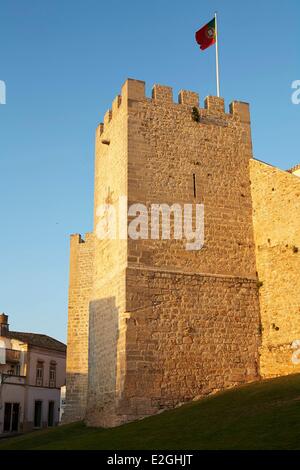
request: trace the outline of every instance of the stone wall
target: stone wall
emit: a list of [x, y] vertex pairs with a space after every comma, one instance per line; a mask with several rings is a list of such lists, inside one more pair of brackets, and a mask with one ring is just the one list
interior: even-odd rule
[[[249, 178], [249, 162], [252, 152], [249, 107], [246, 103], [233, 102], [229, 114], [225, 112], [223, 98], [207, 97], [204, 108], [199, 107], [198, 94], [188, 91], [180, 91], [177, 104], [174, 100], [171, 87], [156, 85], [153, 89], [152, 100], [145, 97], [144, 90], [140, 85], [138, 99], [130, 101], [128, 128], [128, 191], [129, 203], [142, 202], [148, 207], [153, 203], [205, 204], [205, 234], [204, 247], [199, 251], [186, 251], [186, 240], [128, 240], [128, 268], [126, 278], [126, 309], [128, 314], [126, 340], [126, 374], [123, 397], [118, 412], [121, 421], [138, 418], [221, 389], [258, 379], [258, 347], [260, 343], [260, 324], [252, 218], [252, 208]], [[192, 120], [192, 107], [197, 107], [201, 122]]]
[[262, 326], [261, 371], [263, 377], [271, 377], [300, 372], [300, 365], [292, 362], [293, 349], [291, 344], [296, 340], [300, 340], [300, 291], [299, 287], [300, 275], [300, 178], [295, 175], [256, 160], [251, 160], [251, 174], [253, 205], [253, 219], [255, 232], [257, 268], [260, 282], [260, 303]]
[[[88, 400], [86, 422], [90, 425], [99, 425], [106, 426], [114, 423], [114, 413], [118, 392], [118, 385], [122, 378], [125, 365], [122, 353], [124, 349], [122, 332], [124, 320], [125, 304], [125, 271], [127, 263], [127, 239], [119, 239], [119, 226], [121, 222], [118, 217], [118, 206], [120, 197], [127, 197], [128, 137], [127, 111], [128, 107], [128, 82], [122, 88], [122, 95], [117, 97], [113, 102], [112, 107], [105, 115], [103, 124], [99, 125], [96, 131], [94, 216], [95, 249], [93, 283], [90, 306], [89, 353], [89, 373]], [[106, 229], [107, 210], [103, 210], [106, 204], [115, 208], [117, 232], [110, 239], [101, 239], [101, 227]]]
[[[205, 108], [199, 107], [199, 99], [196, 93], [185, 91], [180, 91], [178, 103], [173, 102], [172, 88], [156, 85], [153, 89], [153, 99], [145, 98], [144, 89], [140, 88], [140, 94], [137, 100], [131, 100], [129, 108], [128, 137], [128, 189], [129, 205], [139, 202], [149, 206], [154, 203], [204, 204], [205, 218], [205, 245], [201, 251], [186, 251], [186, 240], [128, 240], [128, 253], [130, 266], [148, 266], [206, 273], [256, 278], [256, 274], [252, 220], [252, 208], [249, 178], [249, 160], [252, 155], [249, 108], [247, 103], [232, 102], [229, 113], [225, 113], [224, 99], [215, 97], [208, 97], [205, 101]], [[193, 121], [192, 116], [193, 105], [197, 107], [200, 115], [200, 122]]]
[[[76, 248], [71, 256], [71, 264], [77, 272], [70, 281], [69, 338], [68, 367], [78, 387], [73, 386], [69, 377], [70, 410], [87, 399], [86, 421], [89, 425], [113, 426], [175, 406], [182, 402], [259, 378], [258, 355], [261, 334], [249, 174], [249, 163], [252, 153], [249, 105], [234, 101], [226, 113], [223, 98], [207, 97], [204, 108], [199, 107], [198, 94], [181, 90], [177, 104], [173, 101], [172, 88], [156, 84], [151, 98], [145, 97], [145, 82], [128, 79], [96, 132], [95, 175], [95, 217], [92, 258], [87, 279], [88, 288], [84, 291], [80, 288], [82, 259]], [[143, 203], [148, 209], [152, 203], [205, 204], [205, 232], [204, 247], [199, 251], [186, 251], [186, 240], [119, 239], [101, 240], [97, 236], [103, 215], [99, 209], [104, 204], [118, 205], [120, 196], [128, 197], [128, 204]], [[74, 373], [88, 369], [88, 380], [81, 383]], [[88, 343], [89, 348], [79, 360], [80, 342]], [[192, 119], [192, 108], [197, 107], [200, 123]], [[86, 315], [89, 302], [89, 323]], [[83, 318], [77, 318], [81, 310]]]
[[83, 419], [86, 411], [88, 378], [88, 335], [89, 313], [89, 304], [91, 296], [93, 280], [94, 240], [93, 234], [88, 233], [84, 241], [79, 234], [71, 235], [70, 252], [69, 296], [68, 315], [68, 343], [67, 354], [66, 407], [63, 419], [65, 423]]
[[[171, 87], [154, 86], [152, 99], [145, 97], [145, 83], [129, 79], [105, 117], [104, 124], [98, 127], [96, 141], [95, 200], [95, 234], [99, 220], [96, 209], [105, 202], [116, 205], [120, 196], [128, 196], [128, 204], [143, 203], [148, 207], [153, 203], [203, 203], [205, 207], [205, 247], [200, 251], [186, 251], [185, 240], [111, 240], [99, 241], [96, 237], [93, 287], [90, 308], [89, 354], [89, 381], [87, 422], [91, 425], [112, 426], [150, 414], [196, 397], [258, 378], [258, 347], [260, 339], [258, 297], [252, 223], [252, 210], [249, 180], [249, 160], [252, 154], [248, 104], [233, 102], [229, 113], [225, 113], [223, 100], [215, 97], [207, 97], [204, 108], [199, 108], [198, 94], [187, 91], [180, 92], [178, 104], [173, 102]], [[200, 123], [192, 120], [192, 106], [198, 106]]]
[[218, 391], [258, 379], [258, 349], [260, 337], [259, 324], [258, 296], [256, 280], [226, 276], [176, 273], [158, 269], [127, 269], [127, 308], [131, 313], [127, 321], [126, 342], [126, 374], [123, 397], [119, 407], [120, 422], [139, 418]]

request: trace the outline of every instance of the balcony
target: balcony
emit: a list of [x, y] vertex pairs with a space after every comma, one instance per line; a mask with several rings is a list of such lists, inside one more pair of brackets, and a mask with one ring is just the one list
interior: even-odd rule
[[6, 362], [9, 363], [15, 364], [20, 362], [21, 355], [21, 351], [9, 349], [6, 349]]
[[20, 376], [10, 374], [0, 373], [0, 385], [5, 384], [13, 384], [24, 385], [26, 381], [26, 377], [24, 376], [18, 375]]
[[20, 362], [21, 356], [21, 351], [4, 348], [0, 348], [0, 364], [17, 364]]

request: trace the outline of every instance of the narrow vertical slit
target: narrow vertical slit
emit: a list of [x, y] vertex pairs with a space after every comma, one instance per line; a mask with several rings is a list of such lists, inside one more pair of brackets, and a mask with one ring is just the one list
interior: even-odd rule
[[193, 186], [194, 198], [196, 198], [196, 176], [197, 175], [193, 174]]

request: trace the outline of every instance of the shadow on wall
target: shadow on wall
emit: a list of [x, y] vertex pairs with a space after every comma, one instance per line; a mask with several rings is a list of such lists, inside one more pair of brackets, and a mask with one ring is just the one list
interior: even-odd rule
[[90, 302], [89, 317], [89, 357], [88, 380], [88, 395], [86, 420], [87, 424], [92, 425], [104, 426], [111, 425], [112, 416], [115, 412], [116, 394], [121, 385], [119, 379], [118, 373], [119, 369], [118, 365], [124, 360], [125, 353], [124, 348], [118, 355], [117, 351], [118, 342], [120, 338], [119, 309], [117, 306], [115, 297], [109, 297]]
[[80, 421], [84, 419], [86, 411], [87, 391], [87, 385], [88, 379], [87, 374], [74, 372], [67, 372], [66, 381], [67, 384], [65, 404], [62, 416], [62, 424], [67, 424], [76, 421]]

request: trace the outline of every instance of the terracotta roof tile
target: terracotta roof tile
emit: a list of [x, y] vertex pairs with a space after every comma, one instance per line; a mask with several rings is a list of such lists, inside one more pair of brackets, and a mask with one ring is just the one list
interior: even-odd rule
[[40, 334], [21, 332], [17, 332], [11, 331], [7, 334], [11, 339], [15, 339], [27, 343], [32, 346], [54, 350], [62, 352], [66, 352], [66, 345], [63, 343], [53, 338], [46, 335]]

